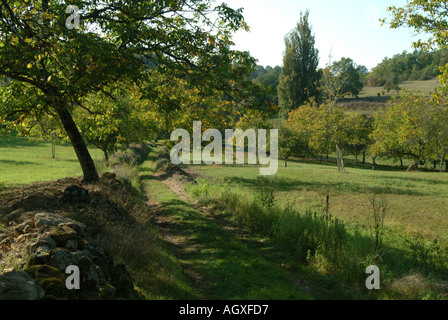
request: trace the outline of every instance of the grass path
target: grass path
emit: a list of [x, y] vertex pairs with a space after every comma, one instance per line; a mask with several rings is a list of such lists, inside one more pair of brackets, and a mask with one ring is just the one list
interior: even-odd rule
[[312, 299], [307, 287], [293, 270], [298, 267], [291, 264], [282, 257], [278, 248], [267, 239], [261, 238], [244, 231], [231, 221], [228, 216], [218, 215], [196, 206], [183, 196], [179, 196], [175, 191], [179, 191], [173, 181], [154, 174], [152, 161], [150, 157], [141, 167], [141, 173], [148, 199], [148, 203], [153, 209], [153, 221], [165, 241], [171, 249], [201, 299], [215, 300], [220, 299], [224, 300], [245, 299], [295, 300]]

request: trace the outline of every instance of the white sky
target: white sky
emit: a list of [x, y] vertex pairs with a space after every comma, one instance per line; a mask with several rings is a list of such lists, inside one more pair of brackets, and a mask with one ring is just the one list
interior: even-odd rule
[[247, 23], [251, 28], [250, 32], [243, 31], [236, 33], [233, 40], [236, 44], [235, 48], [242, 51], [248, 51], [258, 60], [258, 64], [265, 66], [281, 66], [284, 47], [284, 36], [296, 26], [300, 16], [300, 12], [309, 9], [310, 13], [309, 21], [315, 34], [316, 46], [320, 53], [320, 64], [323, 68], [328, 62], [330, 53], [332, 53], [332, 61], [336, 61], [344, 57], [352, 58], [356, 64], [365, 66], [369, 69], [373, 68], [386, 57], [390, 57], [403, 51], [413, 52], [412, 42], [418, 40], [421, 36], [414, 35], [407, 29], [390, 29], [387, 25], [381, 26], [377, 19], [384, 18], [390, 18], [390, 14], [386, 11], [388, 6], [394, 5], [399, 6], [405, 4], [406, 0], [262, 0], [222, 0], [216, 2], [224, 2], [234, 9], [244, 8], [243, 14]]

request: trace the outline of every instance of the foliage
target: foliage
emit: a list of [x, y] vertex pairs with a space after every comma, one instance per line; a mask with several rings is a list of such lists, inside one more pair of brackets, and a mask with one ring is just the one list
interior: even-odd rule
[[[425, 40], [420, 39], [413, 43], [413, 47], [427, 51], [435, 49], [443, 50], [448, 48], [448, 39], [446, 15], [446, 1], [442, 0], [429, 1], [421, 0], [411, 0], [401, 7], [393, 6], [389, 7], [388, 10], [392, 16], [390, 20], [390, 28], [408, 27], [414, 30], [418, 34], [424, 33], [429, 35], [429, 38]], [[448, 61], [444, 60], [444, 64], [439, 64], [439, 69], [441, 74], [439, 78], [443, 86], [444, 91], [446, 91], [448, 82]], [[382, 23], [386, 22], [385, 18]]]
[[6, 87], [2, 90], [0, 108], [3, 120], [24, 119], [34, 110], [55, 114], [60, 120], [71, 141], [83, 170], [85, 182], [94, 182], [99, 178], [89, 152], [72, 116], [73, 108], [80, 106], [81, 100], [96, 92], [110, 95], [124, 82], [137, 84], [145, 93], [147, 98], [157, 101], [158, 97], [150, 80], [152, 71], [156, 70], [173, 79], [184, 79], [191, 86], [198, 87], [202, 95], [211, 95], [216, 89], [246, 105], [259, 105], [263, 99], [253, 98], [256, 89], [249, 76], [255, 65], [255, 61], [248, 53], [230, 50], [232, 33], [241, 29], [248, 30], [241, 10], [234, 10], [224, 4], [214, 6], [211, 0], [188, 0], [180, 2], [176, 0], [158, 2], [138, 1], [129, 2], [71, 1], [79, 10], [79, 28], [67, 28], [67, 1], [7, 0], [0, 3], [0, 56], [0, 78]]
[[428, 160], [445, 162], [447, 151], [447, 126], [445, 120], [447, 116], [446, 105], [441, 106], [422, 94], [404, 91], [399, 95], [395, 96], [385, 109], [379, 111], [375, 116], [375, 126], [372, 137], [375, 142], [370, 151], [375, 154], [401, 158], [408, 157], [414, 160], [413, 164], [409, 169], [419, 164], [423, 164]]
[[348, 58], [341, 58], [341, 60], [334, 62], [331, 66], [331, 71], [336, 75], [340, 77], [341, 85], [340, 83], [339, 94], [343, 97], [346, 95], [358, 96], [363, 87], [363, 83], [361, 80], [362, 75], [366, 68], [362, 66], [357, 66], [352, 59]]
[[120, 146], [126, 147], [133, 143], [140, 143], [155, 137], [156, 126], [151, 114], [148, 111], [147, 101], [142, 100], [137, 88], [129, 88], [124, 85], [114, 93], [114, 98], [102, 93], [91, 95], [82, 100], [82, 104], [90, 106], [87, 108], [79, 108], [73, 111], [74, 118], [87, 145], [97, 148], [103, 151], [106, 160], [108, 160], [110, 155], [117, 151]]
[[261, 66], [257, 66], [256, 70], [252, 73], [252, 77], [254, 82], [262, 85], [270, 90], [270, 98], [274, 103], [278, 105], [278, 91], [279, 79], [282, 69], [280, 66], [276, 66], [273, 68], [270, 66], [265, 67]]
[[315, 47], [315, 39], [308, 21], [309, 15], [309, 11], [300, 14], [300, 19], [296, 26], [285, 38], [285, 47], [282, 70], [280, 76], [278, 89], [279, 105], [281, 115], [286, 117], [289, 112], [308, 101], [313, 97], [317, 97], [317, 83], [320, 75], [317, 70], [319, 62], [319, 56], [318, 51]]
[[416, 50], [411, 53], [405, 51], [390, 58], [386, 57], [383, 61], [373, 68], [366, 78], [366, 85], [371, 86], [384, 86], [386, 90], [396, 89], [401, 82], [415, 80], [428, 80], [436, 77], [441, 74], [439, 68], [441, 66], [448, 62], [447, 50], [442, 50], [430, 52], [426, 52], [421, 50]]

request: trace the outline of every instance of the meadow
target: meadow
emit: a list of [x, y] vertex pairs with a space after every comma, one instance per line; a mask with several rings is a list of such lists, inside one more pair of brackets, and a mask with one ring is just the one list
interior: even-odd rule
[[[186, 268], [194, 273], [201, 274], [204, 288], [191, 287], [188, 280], [180, 273], [171, 278], [164, 263], [153, 267], [167, 278], [156, 285], [151, 284], [148, 294], [156, 299], [199, 298], [254, 299], [261, 297], [269, 299], [309, 299], [301, 287], [291, 286], [289, 278], [282, 273], [303, 279], [312, 285], [312, 296], [319, 299], [358, 298], [401, 299], [447, 299], [446, 282], [448, 278], [448, 217], [446, 212], [448, 185], [448, 175], [424, 168], [409, 173], [392, 160], [380, 159], [374, 172], [369, 164], [356, 163], [350, 156], [345, 159], [346, 169], [344, 173], [338, 172], [335, 161], [332, 157], [326, 160], [291, 158], [286, 168], [280, 160], [277, 175], [261, 177], [259, 167], [252, 165], [188, 165], [183, 168], [197, 176], [197, 184], [187, 186], [182, 192], [213, 212], [209, 215], [182, 199], [154, 176], [158, 170], [156, 151], [152, 151], [148, 160], [139, 165], [141, 183], [131, 183], [136, 188], [140, 188], [139, 197], [146, 194], [166, 210], [168, 221], [179, 234], [186, 238], [182, 256], [171, 257], [174, 268]], [[49, 181], [82, 174], [75, 155], [70, 145], [57, 145], [56, 159], [51, 159], [51, 148], [49, 143], [34, 141], [12, 135], [3, 135], [0, 140], [1, 183], [3, 187], [15, 187], [39, 181]], [[377, 293], [367, 292], [364, 286], [366, 265], [376, 264], [381, 268], [383, 289]], [[244, 236], [229, 232], [229, 222], [247, 231]], [[179, 248], [157, 244], [157, 250], [150, 249], [149, 254], [160, 249], [173, 254]], [[185, 290], [167, 289], [164, 284], [178, 281]], [[94, 159], [101, 160], [103, 154], [97, 150], [90, 150]], [[278, 270], [279, 264], [290, 269]], [[137, 252], [133, 259], [140, 259]]]
[[378, 295], [378, 299], [446, 299], [446, 282], [448, 278], [448, 217], [446, 213], [448, 182], [448, 174], [424, 171], [406, 172], [402, 169], [386, 165], [374, 171], [365, 166], [348, 162], [344, 173], [338, 172], [335, 162], [328, 161], [322, 164], [317, 161], [294, 159], [286, 167], [280, 167], [276, 175], [271, 177], [260, 177], [258, 168], [251, 166], [188, 166], [188, 168], [199, 175], [198, 183], [187, 188], [191, 195], [200, 203], [233, 215], [240, 223], [250, 229], [270, 237], [290, 249], [290, 254], [306, 265], [308, 269], [328, 277], [336, 276], [350, 286], [362, 291], [364, 270], [369, 265], [376, 265], [381, 268], [383, 289]]
[[[26, 185], [33, 182], [50, 181], [67, 177], [82, 176], [82, 171], [75, 153], [71, 144], [57, 144], [55, 158], [52, 158], [51, 145], [49, 142], [36, 141], [25, 137], [20, 137], [13, 133], [0, 135], [0, 185], [11, 187], [21, 185]], [[97, 149], [89, 149], [94, 160], [99, 160], [103, 158], [103, 153]]]
[[258, 168], [247, 166], [190, 166], [194, 171], [212, 181], [228, 180], [234, 188], [243, 188], [256, 192], [259, 188], [264, 186], [275, 192], [275, 201], [282, 205], [291, 205], [303, 212], [323, 207], [326, 203], [326, 196], [329, 195], [330, 211], [349, 225], [365, 227], [369, 222], [369, 216], [371, 211], [369, 199], [374, 194], [384, 196], [388, 204], [387, 208], [386, 225], [390, 228], [409, 235], [416, 231], [429, 239], [437, 238], [442, 241], [448, 241], [448, 216], [446, 212], [448, 185], [448, 175], [444, 173], [430, 172], [407, 172], [403, 169], [383, 166], [373, 172], [368, 165], [352, 165], [346, 161], [346, 172], [342, 173], [338, 172], [335, 163], [329, 161], [321, 164], [317, 161], [302, 161], [296, 159], [288, 162], [288, 167], [284, 167], [280, 164], [277, 174], [272, 177], [260, 178]]
[[400, 90], [385, 90], [384, 87], [364, 87], [360, 92], [358, 97], [348, 96], [337, 103], [348, 108], [348, 110], [368, 115], [373, 116], [378, 109], [384, 107], [388, 101], [402, 90], [406, 90], [412, 92], [419, 92], [429, 96], [435, 92], [436, 88], [440, 86], [440, 83], [438, 79], [433, 79], [429, 80], [409, 81], [401, 82], [398, 86]]

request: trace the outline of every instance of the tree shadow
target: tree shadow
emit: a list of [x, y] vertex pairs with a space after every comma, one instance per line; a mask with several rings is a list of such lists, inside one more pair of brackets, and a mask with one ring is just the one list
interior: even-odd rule
[[0, 159], [0, 164], [3, 163], [6, 165], [34, 165], [38, 164], [38, 163], [30, 161], [24, 161], [10, 160]]
[[357, 194], [360, 193], [391, 194], [402, 195], [417, 195], [421, 196], [428, 195], [429, 192], [410, 190], [403, 188], [387, 186], [365, 186], [364, 184], [356, 183], [355, 181], [337, 182], [326, 182], [318, 181], [314, 182], [302, 181], [298, 181], [295, 179], [283, 177], [277, 177], [265, 180], [261, 180], [250, 178], [230, 177], [230, 182], [238, 184], [244, 187], [248, 187], [252, 189], [256, 189], [263, 186], [267, 186], [275, 190], [284, 192], [291, 191], [299, 191], [304, 189], [317, 191], [326, 190], [333, 190]]

